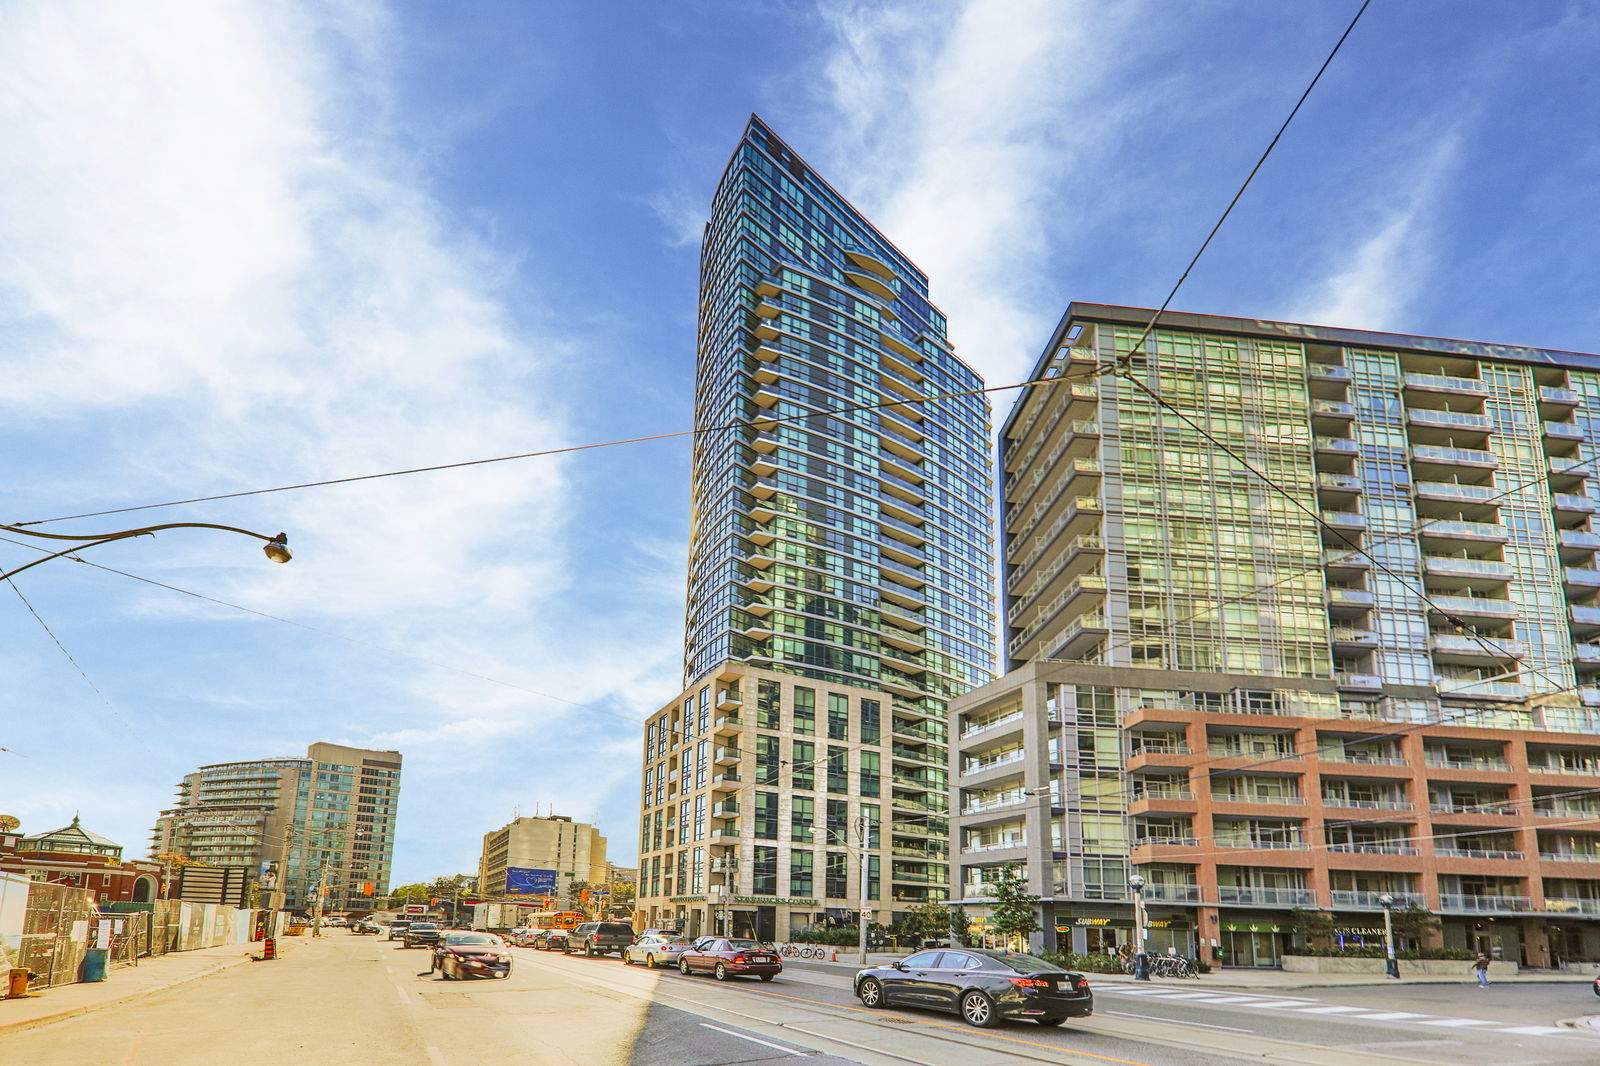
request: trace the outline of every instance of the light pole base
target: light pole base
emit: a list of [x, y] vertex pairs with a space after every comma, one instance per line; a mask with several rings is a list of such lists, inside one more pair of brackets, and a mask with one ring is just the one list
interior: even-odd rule
[[1399, 980], [1400, 976], [1397, 959], [1393, 958], [1386, 959], [1385, 972], [1387, 977]]

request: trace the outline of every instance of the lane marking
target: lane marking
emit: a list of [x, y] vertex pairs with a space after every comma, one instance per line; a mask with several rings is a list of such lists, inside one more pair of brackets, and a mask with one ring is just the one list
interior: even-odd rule
[[1428, 1015], [1409, 1012], [1400, 1012], [1379, 1012], [1367, 1014], [1361, 1017], [1365, 1020], [1388, 1021], [1396, 1020], [1426, 1018]]
[[1500, 1032], [1525, 1035], [1584, 1035], [1573, 1030], [1559, 1027], [1533, 1025], [1500, 1029]]
[[746, 1040], [793, 1055], [803, 1057], [806, 1053], [785, 1046], [702, 1021], [701, 1026], [730, 1036]]
[[1170, 1024], [1197, 1027], [1201, 1028], [1253, 1034], [1254, 1030], [1243, 1028], [1158, 1017], [1118, 1011], [1105, 1011], [1107, 1015], [1155, 1021]]
[[1321, 1006], [1300, 1008], [1298, 1013], [1315, 1014], [1347, 1014], [1364, 1012], [1367, 1008], [1339, 1005]]
[[1416, 1022], [1416, 1024], [1437, 1027], [1460, 1028], [1482, 1025], [1495, 1025], [1491, 1022], [1475, 1019], [1451, 1018], [1438, 1018]]
[[1218, 994], [1214, 993], [1200, 992], [1173, 992], [1160, 997], [1165, 1000], [1207, 1000], [1216, 998]]
[[395, 990], [403, 1005], [411, 1006], [412, 1002], [403, 988], [396, 986]]
[[1315, 1005], [1315, 1001], [1300, 999], [1283, 999], [1279, 1000], [1269, 1000], [1253, 1005], [1258, 1008], [1277, 1008], [1296, 1009], [1306, 1006]]

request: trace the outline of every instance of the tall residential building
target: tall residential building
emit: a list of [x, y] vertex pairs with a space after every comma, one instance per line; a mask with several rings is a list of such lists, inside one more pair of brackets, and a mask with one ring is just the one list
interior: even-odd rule
[[209, 866], [245, 866], [259, 872], [264, 862], [278, 862], [287, 908], [306, 909], [313, 905], [318, 884], [326, 886], [326, 907], [359, 908], [388, 893], [402, 758], [398, 752], [352, 748], [320, 741], [309, 746], [305, 758], [274, 758], [209, 765], [185, 776], [178, 786], [177, 807], [161, 812], [152, 836], [152, 856], [175, 856]]
[[[1128, 875], [1144, 878], [1151, 942], [1237, 965], [1273, 965], [1291, 943], [1290, 908], [1328, 909], [1347, 939], [1381, 940], [1383, 897], [1420, 903], [1441, 916], [1443, 942], [1538, 966], [1600, 954], [1600, 535], [1590, 522], [1600, 505], [1600, 356], [1192, 314], [1164, 314], [1150, 341], [1132, 351], [1152, 312], [1073, 303], [1032, 375], [1063, 379], [1022, 395], [1003, 428], [1006, 618], [1012, 672], [954, 704], [959, 895], [981, 902], [997, 866], [1022, 861], [1045, 900], [1049, 931], [1078, 950], [1100, 950], [1133, 937]], [[1121, 364], [1183, 414], [1106, 368]]]
[[597, 885], [608, 880], [610, 867], [606, 858], [606, 838], [594, 827], [560, 815], [521, 817], [484, 836], [479, 865], [479, 891], [488, 899], [516, 898], [508, 889], [525, 896], [530, 886], [552, 885], [549, 895], [556, 897], [560, 908], [565, 906], [570, 885], [575, 880]]
[[677, 921], [690, 931], [722, 926], [768, 936], [856, 913], [856, 865], [864, 816], [879, 917], [945, 893], [945, 718], [948, 699], [993, 676], [988, 408], [977, 376], [953, 355], [923, 273], [758, 119], [752, 118], [716, 192], [702, 248], [683, 690], [647, 724], [639, 913], [648, 922]]

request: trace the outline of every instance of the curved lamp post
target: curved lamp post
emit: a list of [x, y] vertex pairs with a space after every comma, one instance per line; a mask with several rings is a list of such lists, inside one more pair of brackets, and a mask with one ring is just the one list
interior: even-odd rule
[[1377, 898], [1384, 911], [1385, 923], [1385, 945], [1386, 957], [1385, 972], [1387, 977], [1396, 979], [1400, 977], [1395, 951], [1392, 923], [1392, 910], [1397, 902], [1396, 897], [1388, 893], [1384, 893]]
[[1141, 981], [1149, 981], [1150, 977], [1145, 946], [1145, 911], [1142, 893], [1146, 883], [1142, 875], [1135, 873], [1129, 877], [1127, 882], [1134, 894], [1134, 936], [1135, 962], [1134, 979]]
[[286, 543], [286, 534], [281, 532], [272, 537], [242, 528], [209, 523], [180, 522], [162, 524], [98, 535], [72, 535], [45, 533], [21, 527], [0, 524], [0, 530], [20, 535], [56, 541], [72, 541], [73, 545], [1, 574], [0, 581], [7, 580], [37, 565], [87, 549], [139, 536], [151, 535], [164, 530], [190, 528], [212, 529], [236, 533], [264, 541], [263, 550], [269, 559], [280, 564], [289, 562], [293, 555]]

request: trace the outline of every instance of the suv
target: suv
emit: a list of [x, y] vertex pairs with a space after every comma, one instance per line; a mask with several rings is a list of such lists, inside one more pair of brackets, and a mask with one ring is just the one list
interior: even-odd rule
[[431, 948], [440, 942], [442, 929], [438, 924], [433, 922], [412, 922], [403, 934], [403, 947], [425, 946]]
[[625, 948], [633, 944], [635, 939], [632, 926], [623, 922], [587, 922], [574, 927], [568, 935], [562, 949], [567, 954], [581, 948], [586, 957], [615, 952], [620, 956]]
[[386, 939], [391, 941], [398, 939], [403, 940], [403, 935], [405, 931], [412, 923], [410, 920], [398, 919], [390, 922], [387, 927], [387, 934]]

